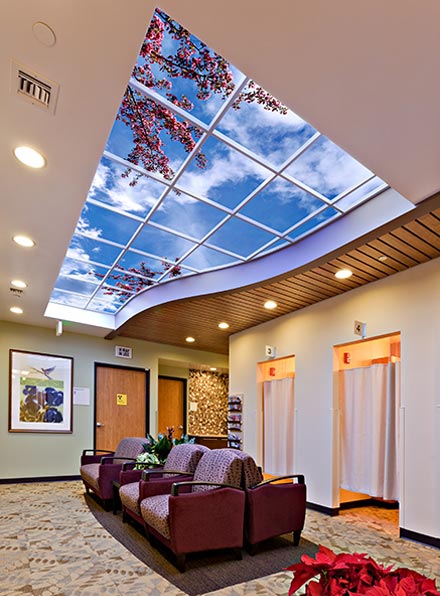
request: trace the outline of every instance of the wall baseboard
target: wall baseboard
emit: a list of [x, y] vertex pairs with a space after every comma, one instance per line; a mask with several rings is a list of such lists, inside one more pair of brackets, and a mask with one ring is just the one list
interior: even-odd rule
[[81, 480], [81, 475], [70, 475], [68, 476], [45, 477], [23, 478], [0, 479], [0, 484], [30, 483], [41, 482], [71, 481], [77, 480]]
[[438, 538], [416, 532], [400, 527], [399, 530], [399, 535], [401, 538], [405, 538], [409, 539], [429, 545], [440, 549], [440, 538]]
[[339, 514], [339, 508], [332, 508], [309, 502], [306, 503], [307, 508], [332, 516], [338, 516]]
[[398, 509], [400, 504], [396, 501], [384, 501], [379, 499], [369, 498], [351, 501], [343, 502], [340, 503], [340, 509], [350, 509], [358, 507], [373, 506], [385, 509]]

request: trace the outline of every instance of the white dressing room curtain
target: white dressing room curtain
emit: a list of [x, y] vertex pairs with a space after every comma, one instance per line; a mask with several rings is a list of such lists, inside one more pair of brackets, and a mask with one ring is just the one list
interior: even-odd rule
[[294, 468], [293, 450], [294, 444], [294, 377], [264, 381], [264, 471], [269, 474], [276, 475], [286, 475], [295, 473]]
[[388, 500], [398, 500], [397, 451], [398, 434], [397, 427], [397, 411], [399, 400], [400, 363], [378, 364], [367, 367], [341, 371], [340, 403], [341, 409], [341, 488]]

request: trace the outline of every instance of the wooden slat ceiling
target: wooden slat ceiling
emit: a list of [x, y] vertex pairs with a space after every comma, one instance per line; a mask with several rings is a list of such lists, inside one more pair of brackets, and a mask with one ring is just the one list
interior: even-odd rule
[[[424, 202], [409, 214], [401, 217], [390, 225], [383, 227], [334, 253], [330, 254], [302, 269], [293, 271], [281, 278], [272, 279], [261, 285], [218, 294], [177, 301], [152, 308], [135, 316], [107, 337], [121, 336], [220, 353], [227, 355], [230, 335], [394, 274], [440, 256], [440, 193]], [[333, 275], [339, 268], [350, 268], [354, 273], [348, 280], [338, 280]], [[263, 303], [268, 299], [276, 300], [278, 307], [273, 311], [264, 310]], [[227, 321], [231, 326], [224, 332], [218, 328], [219, 321]], [[184, 341], [187, 336], [193, 336], [197, 341], [191, 345]]]

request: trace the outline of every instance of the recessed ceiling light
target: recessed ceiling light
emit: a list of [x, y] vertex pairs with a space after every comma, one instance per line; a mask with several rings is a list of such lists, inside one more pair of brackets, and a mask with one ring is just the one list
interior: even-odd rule
[[264, 303], [264, 308], [270, 310], [274, 309], [277, 307], [277, 303], [276, 302], [272, 300], [269, 300]]
[[195, 338], [190, 336], [186, 337], [185, 341], [189, 343], [191, 343], [195, 342]]
[[352, 276], [352, 271], [348, 269], [342, 269], [340, 270], [339, 270], [335, 273], [335, 277], [339, 279], [346, 279]]
[[27, 285], [24, 281], [16, 279], [13, 280], [12, 279], [10, 283], [12, 287], [23, 289], [27, 287]]
[[210, 367], [210, 371], [217, 371], [217, 368], [215, 367]]
[[23, 247], [31, 247], [35, 246], [35, 242], [30, 238], [26, 236], [22, 235], [16, 235], [13, 237], [13, 241]]
[[218, 325], [219, 328], [222, 329], [227, 329], [229, 328], [229, 324], [225, 322], [220, 322]]
[[378, 257], [378, 260], [384, 262], [382, 261], [386, 261], [388, 257], [386, 255], [382, 255]]
[[10, 312], [14, 313], [15, 314], [23, 314], [23, 309], [19, 307], [15, 306], [14, 306], [10, 308]]
[[46, 161], [42, 154], [28, 146], [19, 146], [14, 149], [14, 155], [20, 162], [29, 167], [37, 169], [44, 167], [46, 165]]

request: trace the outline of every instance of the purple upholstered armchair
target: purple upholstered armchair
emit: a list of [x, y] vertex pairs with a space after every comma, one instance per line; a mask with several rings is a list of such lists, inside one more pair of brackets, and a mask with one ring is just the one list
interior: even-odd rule
[[173, 483], [180, 480], [192, 480], [193, 474], [200, 459], [205, 452], [210, 450], [208, 448], [198, 444], [185, 443], [174, 446], [171, 450], [163, 467], [146, 470], [121, 470], [119, 477], [120, 486], [119, 493], [122, 506], [123, 518], [124, 523], [128, 515], [139, 523], [145, 525], [140, 510], [140, 501], [147, 497], [159, 494], [169, 494]]
[[[217, 449], [206, 452], [200, 460], [195, 471], [193, 481], [178, 482], [173, 485], [171, 495], [157, 495], [143, 499], [140, 504], [141, 514], [145, 522], [149, 538], [154, 537], [167, 546], [174, 554], [180, 571], [184, 571], [187, 553], [231, 548], [240, 560], [243, 542], [245, 491], [240, 487], [242, 474], [242, 459], [231, 449]], [[192, 492], [182, 492], [190, 488]]]
[[121, 440], [114, 452], [107, 452], [100, 450], [84, 450], [81, 457], [80, 474], [86, 489], [87, 494], [91, 490], [102, 500], [106, 509], [109, 509], [113, 498], [113, 481], [118, 481], [123, 462], [130, 461], [134, 461], [138, 455], [144, 451], [143, 445], [147, 438], [129, 437]]
[[[293, 532], [293, 545], [298, 546], [304, 525], [306, 508], [306, 487], [303, 475], [292, 475], [290, 476], [272, 478], [246, 489], [246, 545], [250, 554], [255, 554], [258, 543], [273, 537]], [[277, 483], [281, 480], [291, 480], [287, 483]]]
[[[306, 503], [306, 486], [304, 482], [304, 476], [300, 475], [277, 477], [264, 481], [261, 470], [250, 455], [241, 451], [236, 451], [243, 461], [242, 484], [246, 491], [245, 530], [245, 538], [246, 546], [250, 554], [254, 554], [259, 543], [273, 537], [292, 532], [294, 545], [298, 546], [305, 519]], [[278, 483], [282, 480], [291, 482]]]

